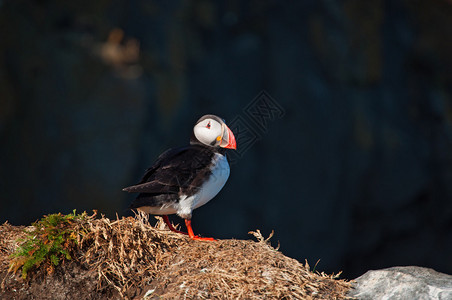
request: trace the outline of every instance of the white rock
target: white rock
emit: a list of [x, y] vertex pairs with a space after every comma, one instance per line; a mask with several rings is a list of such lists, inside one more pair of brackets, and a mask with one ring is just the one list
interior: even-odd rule
[[357, 282], [353, 284], [354, 289], [348, 295], [361, 300], [397, 300], [401, 299], [414, 300], [448, 300], [452, 299], [452, 276], [434, 271], [433, 269], [411, 266], [407, 267], [395, 267], [379, 270], [372, 270], [367, 272], [363, 275], [354, 280]]

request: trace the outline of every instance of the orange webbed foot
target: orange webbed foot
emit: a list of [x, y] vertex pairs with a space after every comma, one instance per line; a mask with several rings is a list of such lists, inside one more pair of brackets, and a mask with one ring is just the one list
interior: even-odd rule
[[209, 237], [202, 237], [194, 235], [194, 233], [191, 224], [191, 220], [187, 219], [185, 219], [185, 223], [187, 228], [189, 237], [193, 240], [208, 241], [217, 241], [213, 238]]
[[210, 237], [206, 237], [192, 236], [194, 237], [189, 237], [194, 240], [207, 241], [218, 241], [215, 239]]

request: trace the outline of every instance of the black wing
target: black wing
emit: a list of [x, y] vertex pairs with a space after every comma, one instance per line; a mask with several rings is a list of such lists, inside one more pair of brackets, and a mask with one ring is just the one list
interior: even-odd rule
[[140, 182], [136, 185], [125, 188], [122, 190], [133, 193], [162, 194], [175, 194], [196, 188], [197, 184], [195, 179], [202, 173], [211, 171], [208, 167], [211, 163], [212, 159], [214, 153], [209, 149], [201, 146], [193, 145], [181, 148], [171, 149], [160, 155], [154, 165], [147, 170]]

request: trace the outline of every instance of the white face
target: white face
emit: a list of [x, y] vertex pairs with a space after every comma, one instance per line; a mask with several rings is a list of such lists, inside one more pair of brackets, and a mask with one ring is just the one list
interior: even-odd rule
[[214, 146], [218, 146], [220, 144], [223, 134], [223, 128], [222, 124], [217, 121], [213, 119], [208, 118], [203, 120], [199, 123], [195, 125], [194, 129], [194, 133], [197, 139], [202, 143], [206, 145]]

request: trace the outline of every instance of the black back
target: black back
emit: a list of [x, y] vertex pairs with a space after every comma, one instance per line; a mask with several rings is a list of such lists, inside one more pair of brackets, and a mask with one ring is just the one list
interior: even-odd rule
[[161, 155], [151, 168], [147, 169], [141, 181], [136, 185], [122, 189], [128, 192], [136, 192], [140, 193], [132, 203], [130, 208], [136, 208], [144, 206], [160, 206], [165, 203], [177, 201], [180, 195], [185, 195], [190, 196], [196, 193], [211, 173], [210, 168], [214, 154], [218, 152], [216, 148], [199, 145], [192, 145], [185, 147], [172, 149], [168, 150]]

